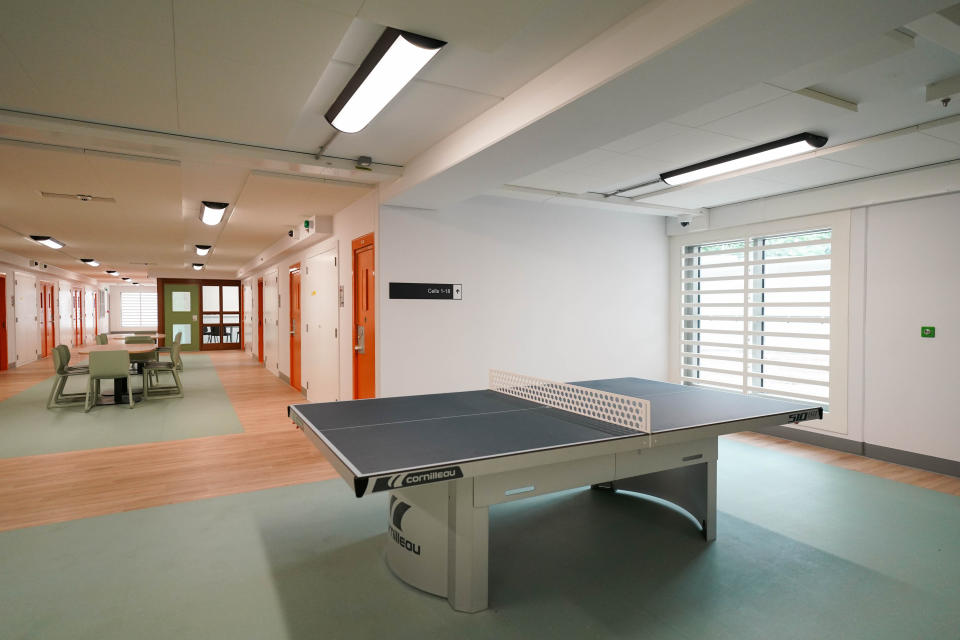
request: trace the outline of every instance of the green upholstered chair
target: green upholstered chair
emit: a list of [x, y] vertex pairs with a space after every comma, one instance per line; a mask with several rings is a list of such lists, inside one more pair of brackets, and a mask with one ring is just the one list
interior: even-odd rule
[[[177, 332], [174, 336], [173, 341], [170, 346], [158, 347], [156, 353], [157, 351], [158, 356], [165, 353], [171, 356], [171, 361], [173, 361], [172, 348], [172, 344], [181, 345], [182, 332]], [[182, 360], [178, 357], [175, 363], [177, 365], [177, 369], [181, 371], [183, 370]]]
[[55, 379], [47, 403], [47, 409], [72, 406], [84, 400], [86, 393], [62, 393], [68, 378], [74, 376], [88, 375], [90, 369], [86, 366], [69, 367], [70, 355], [69, 348], [64, 345], [57, 345], [52, 352], [52, 357], [55, 369]]
[[[145, 363], [143, 380], [144, 388], [144, 399], [183, 397], [183, 389], [177, 364], [180, 360], [180, 343], [176, 339], [171, 346], [171, 361], [158, 361]], [[173, 378], [173, 385], [159, 386], [159, 376], [160, 372], [169, 372]], [[152, 382], [156, 377], [157, 383]]]
[[100, 380], [105, 379], [111, 379], [126, 378], [129, 401], [129, 405], [131, 409], [135, 406], [130, 371], [130, 354], [124, 350], [92, 352], [89, 359], [90, 367], [89, 377], [84, 410], [88, 413], [95, 403], [100, 394]]
[[104, 345], [108, 344], [108, 337], [106, 333], [101, 333], [96, 336], [96, 345]]

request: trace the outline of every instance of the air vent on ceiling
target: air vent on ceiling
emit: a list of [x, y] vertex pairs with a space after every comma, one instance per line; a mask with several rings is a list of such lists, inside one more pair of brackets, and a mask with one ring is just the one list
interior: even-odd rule
[[114, 198], [110, 197], [106, 197], [94, 196], [86, 194], [70, 194], [50, 192], [41, 192], [41, 197], [47, 198], [77, 200], [83, 202], [91, 202], [114, 203], [116, 202]]

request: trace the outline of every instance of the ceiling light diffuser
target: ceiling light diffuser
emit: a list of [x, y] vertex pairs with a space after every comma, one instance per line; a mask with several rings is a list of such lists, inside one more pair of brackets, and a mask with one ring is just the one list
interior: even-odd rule
[[220, 223], [223, 218], [228, 203], [204, 201], [202, 203], [201, 220], [205, 225], [214, 226]]
[[131, 280], [131, 278], [129, 277], [123, 277], [121, 278], [123, 281], [130, 282]]
[[193, 263], [193, 269], [198, 271], [203, 269], [204, 265], [201, 263]]
[[204, 256], [208, 254], [211, 249], [211, 245], [205, 245], [197, 244], [195, 246], [196, 254], [200, 256]]
[[821, 147], [827, 142], [827, 138], [809, 133], [802, 133], [790, 137], [768, 143], [664, 173], [660, 175], [661, 180], [672, 186], [676, 186], [730, 172], [809, 152]]
[[344, 133], [355, 133], [363, 129], [436, 54], [447, 42], [389, 27], [384, 31], [336, 100], [324, 116], [333, 127]]
[[82, 258], [79, 260], [89, 266], [95, 267], [100, 266], [100, 263], [94, 259], [88, 258]]
[[31, 235], [30, 239], [38, 243], [53, 249], [59, 249], [64, 248], [65, 244], [59, 241], [54, 238], [49, 236], [35, 235]]
[[118, 272], [115, 270], [106, 270], [106, 273], [113, 276], [116, 276]]

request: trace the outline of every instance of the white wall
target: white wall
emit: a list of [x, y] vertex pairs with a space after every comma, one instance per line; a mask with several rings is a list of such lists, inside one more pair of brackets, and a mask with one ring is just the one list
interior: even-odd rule
[[[558, 380], [632, 376], [666, 378], [667, 297], [667, 239], [662, 218], [631, 213], [609, 212], [483, 196], [437, 212], [383, 206], [380, 217], [378, 282], [380, 313], [379, 321], [380, 396], [484, 388], [490, 367]], [[389, 300], [388, 282], [462, 283], [463, 300]]]
[[[379, 197], [376, 191], [371, 191], [333, 217], [333, 233], [329, 238], [305, 248], [284, 252], [250, 273], [244, 273], [243, 278], [251, 278], [254, 285], [254, 313], [256, 313], [256, 279], [276, 269], [279, 276], [278, 290], [280, 301], [279, 313], [278, 368], [267, 367], [271, 372], [289, 377], [290, 371], [289, 336], [289, 266], [298, 263], [304, 265], [309, 257], [336, 247], [338, 254], [338, 271], [339, 285], [344, 287], [344, 304], [339, 310], [339, 399], [349, 399], [353, 398], [351, 329], [352, 319], [352, 252], [351, 243], [353, 239], [376, 231], [379, 209]], [[313, 374], [308, 370], [315, 362], [308, 353], [301, 351], [302, 379], [310, 380]], [[256, 333], [252, 337], [254, 353], [256, 350]], [[265, 316], [268, 301], [265, 293]], [[302, 321], [314, 321], [302, 316]], [[269, 352], [265, 338], [265, 353]]]
[[[960, 357], [960, 254], [956, 247], [960, 232], [960, 194], [871, 207], [867, 211], [866, 238], [866, 283], [864, 371], [864, 431], [868, 443], [954, 460], [960, 460], [960, 418], [954, 403], [960, 378], [957, 368]], [[933, 339], [920, 338], [920, 327], [936, 326], [937, 334]]]
[[[862, 185], [861, 206], [852, 212], [849, 290], [850, 312], [849, 336], [848, 439], [951, 460], [960, 460], [960, 423], [952, 402], [959, 377], [954, 368], [960, 354], [956, 319], [960, 311], [960, 256], [954, 246], [960, 231], [960, 193], [916, 198], [883, 204], [869, 204], [881, 196], [892, 197], [897, 194], [875, 191], [868, 181]], [[749, 203], [718, 208], [710, 212], [709, 226], [714, 229], [784, 217], [785, 213], [796, 214], [799, 206], [813, 198], [822, 206], [852, 202], [849, 185], [841, 185], [836, 199], [831, 188]], [[937, 338], [920, 339], [920, 326], [937, 326]], [[668, 224], [671, 233], [682, 234], [683, 230]]]

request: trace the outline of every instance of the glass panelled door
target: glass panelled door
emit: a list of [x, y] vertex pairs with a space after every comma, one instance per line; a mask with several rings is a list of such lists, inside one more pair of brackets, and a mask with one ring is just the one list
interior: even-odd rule
[[203, 349], [228, 349], [241, 348], [241, 312], [240, 285], [202, 285], [202, 307], [201, 330]]

